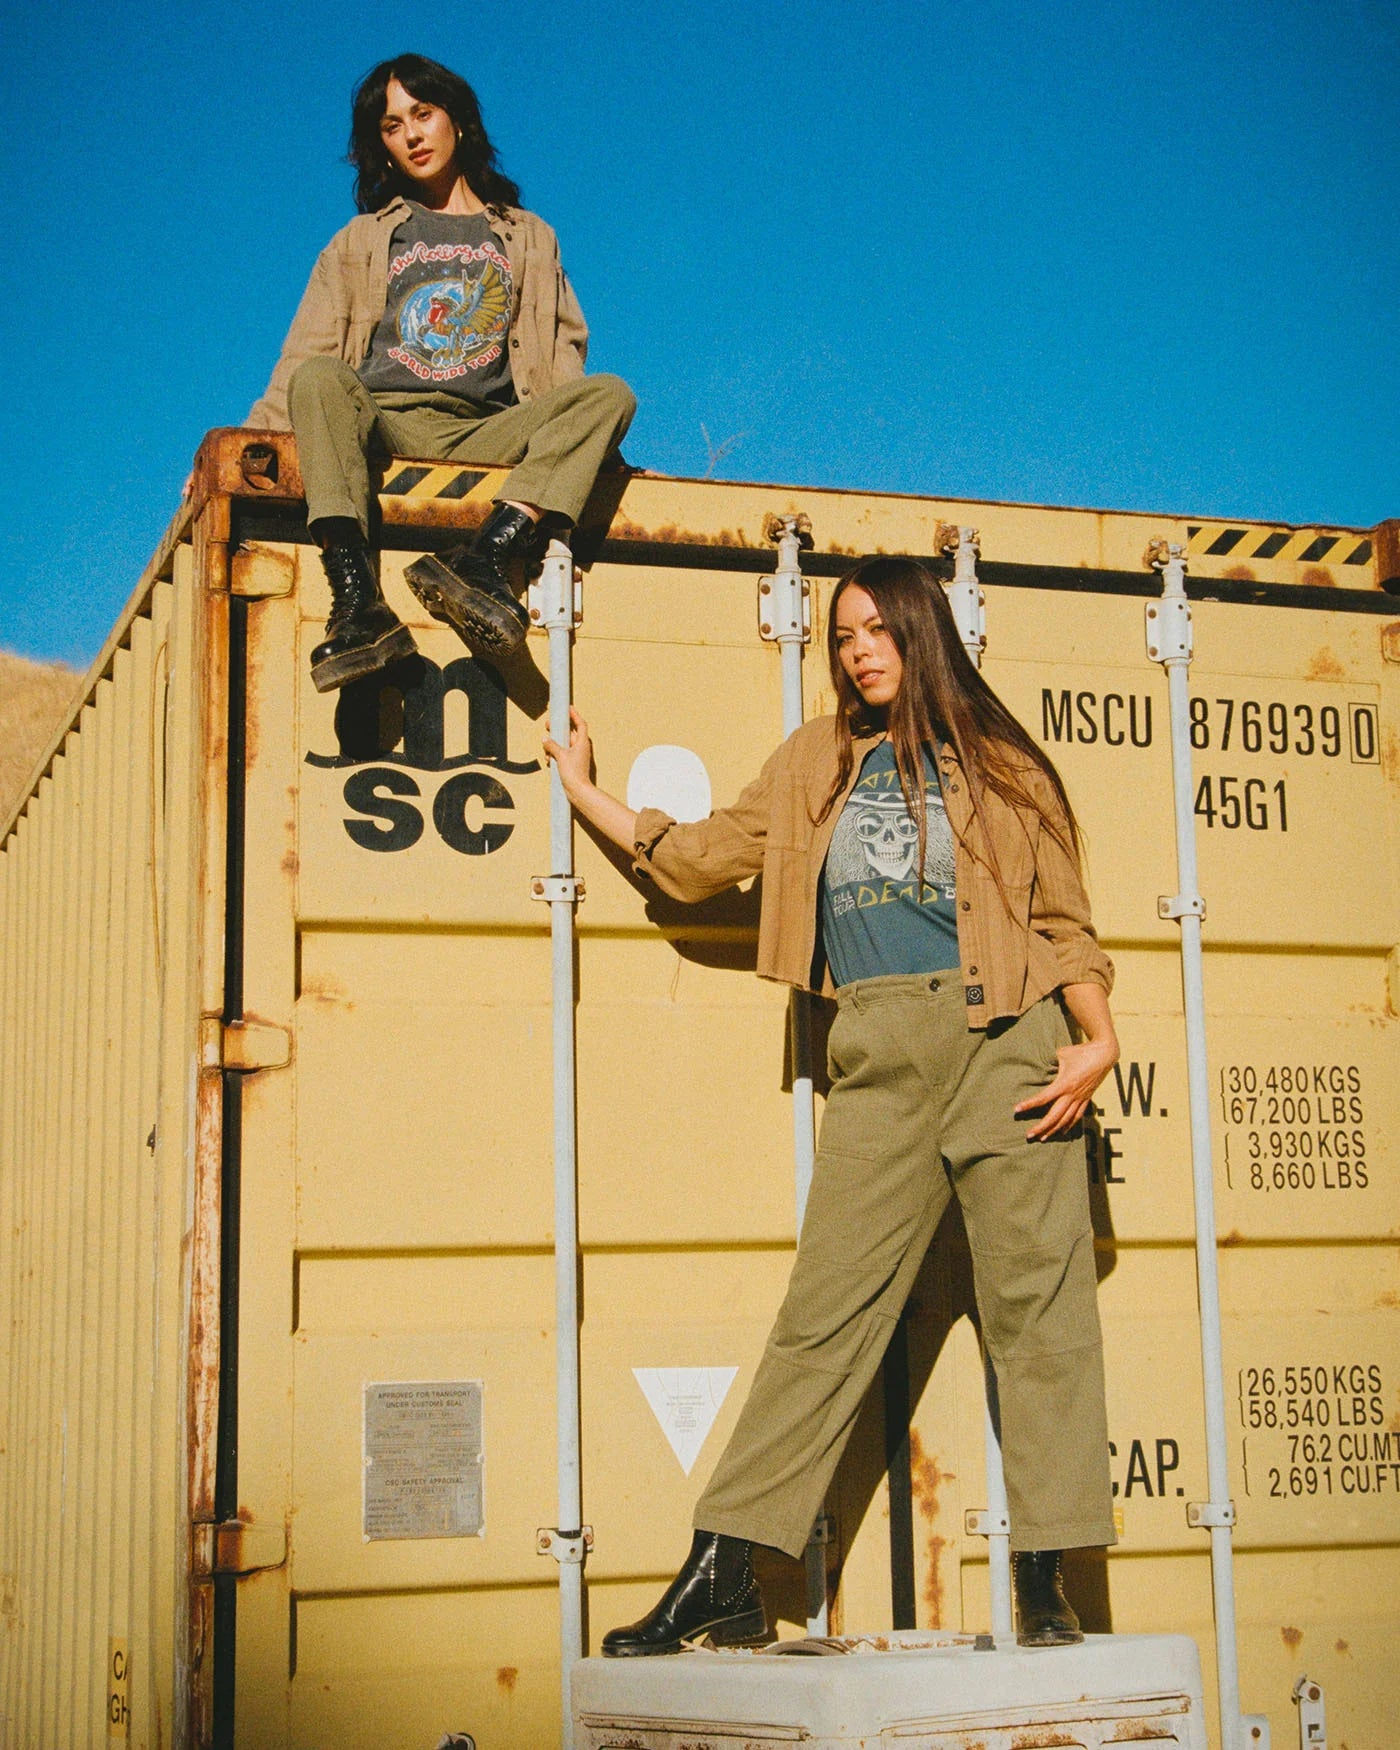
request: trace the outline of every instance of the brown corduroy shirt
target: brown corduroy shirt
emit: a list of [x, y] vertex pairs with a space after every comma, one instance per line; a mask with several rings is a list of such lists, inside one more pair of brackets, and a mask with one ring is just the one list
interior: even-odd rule
[[[356, 216], [332, 238], [317, 260], [267, 389], [246, 418], [248, 427], [290, 430], [286, 388], [297, 365], [313, 355], [331, 355], [356, 368], [363, 360], [385, 306], [390, 245], [394, 230], [410, 215], [408, 203], [397, 198], [375, 213]], [[525, 209], [488, 208], [488, 219], [500, 237], [513, 274], [513, 300], [509, 336], [510, 359], [517, 396], [522, 400], [584, 374], [588, 330], [580, 307], [562, 268], [556, 234], [541, 218]]]
[[[826, 716], [803, 725], [778, 748], [732, 807], [713, 812], [705, 821], [681, 824], [654, 807], [641, 810], [637, 820], [634, 868], [679, 901], [698, 901], [762, 872], [763, 880], [757, 974], [799, 988], [832, 991], [831, 976], [817, 953], [818, 886], [836, 820], [858, 777], [862, 759], [880, 735], [857, 736], [851, 778], [823, 821], [815, 823], [837, 773], [836, 719]], [[1111, 991], [1114, 969], [1097, 941], [1079, 868], [1037, 812], [1014, 808], [990, 792], [981, 803], [1006, 898], [991, 871], [983, 829], [971, 805], [966, 780], [954, 755], [946, 749], [939, 756], [941, 792], [955, 838], [958, 937], [969, 1027], [981, 1029], [997, 1018], [1018, 1015], [1064, 984], [1095, 983]], [[1053, 814], [1059, 811], [1051, 786], [1039, 768], [1030, 767], [1024, 781]]]

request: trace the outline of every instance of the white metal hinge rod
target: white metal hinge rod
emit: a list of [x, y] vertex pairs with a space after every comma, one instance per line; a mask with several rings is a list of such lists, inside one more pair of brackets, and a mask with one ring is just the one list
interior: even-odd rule
[[[782, 666], [782, 719], [785, 738], [801, 726], [805, 717], [802, 681], [803, 651], [811, 636], [811, 586], [801, 572], [801, 553], [814, 545], [810, 519], [803, 513], [768, 514], [764, 522], [764, 538], [777, 547], [774, 572], [758, 584], [758, 622], [761, 639], [779, 644]], [[800, 1233], [814, 1166], [816, 1143], [810, 997], [796, 989], [789, 994], [788, 1010], [796, 1220]], [[806, 1624], [809, 1638], [823, 1638], [828, 1632], [826, 1548], [830, 1523], [824, 1513], [818, 1515], [805, 1548]]]
[[[574, 935], [575, 909], [583, 889], [574, 872], [573, 813], [555, 765], [549, 776], [550, 874], [532, 879], [532, 894], [550, 907], [554, 1181], [554, 1254], [556, 1302], [556, 1391], [557, 1523], [560, 1528], [581, 1528], [581, 1403], [579, 1323]], [[528, 608], [531, 623], [548, 632], [550, 736], [562, 746], [569, 741], [573, 635], [582, 618], [582, 588], [570, 548], [558, 538], [550, 541], [539, 579], [529, 587]], [[583, 1655], [583, 1563], [592, 1533], [566, 1529], [542, 1532], [540, 1548], [558, 1561], [561, 1654], [560, 1741], [563, 1750], [571, 1750], [574, 1741], [570, 1693], [572, 1667]]]
[[1233, 1509], [1229, 1486], [1203, 974], [1202, 924], [1205, 908], [1198, 881], [1187, 673], [1194, 653], [1191, 611], [1185, 588], [1186, 558], [1184, 545], [1159, 539], [1150, 544], [1144, 561], [1162, 577], [1161, 597], [1147, 603], [1145, 621], [1147, 658], [1165, 668], [1168, 690], [1178, 892], [1158, 899], [1158, 913], [1179, 923], [1191, 1138], [1195, 1243], [1206, 1432], [1208, 1500], [1188, 1507], [1188, 1523], [1210, 1531], [1220, 1721], [1224, 1750], [1263, 1750], [1268, 1721], [1241, 1716], [1233, 1564]]

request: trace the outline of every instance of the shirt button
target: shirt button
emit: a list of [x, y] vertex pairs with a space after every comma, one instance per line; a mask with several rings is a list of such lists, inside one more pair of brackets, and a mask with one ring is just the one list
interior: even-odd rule
[[950, 793], [958, 794], [959, 786], [955, 783], [949, 785], [949, 789]]
[[928, 988], [930, 992], [937, 992], [940, 988], [940, 980], [936, 977], [929, 979]]
[[975, 977], [978, 975], [978, 968], [975, 966], [970, 966], [968, 970], [970, 976]]
[[960, 902], [960, 909], [965, 912], [970, 911], [971, 907], [970, 902], [966, 900]]
[[511, 339], [511, 347], [518, 349], [521, 343], [518, 336], [513, 336]]

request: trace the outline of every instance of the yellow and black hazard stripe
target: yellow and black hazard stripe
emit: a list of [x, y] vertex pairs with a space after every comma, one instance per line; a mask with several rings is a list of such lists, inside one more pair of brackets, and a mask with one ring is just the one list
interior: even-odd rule
[[1251, 528], [1210, 524], [1188, 526], [1187, 554], [1241, 559], [1274, 560], [1307, 564], [1326, 563], [1332, 565], [1360, 566], [1369, 564], [1372, 558], [1372, 543], [1370, 537], [1358, 537], [1355, 531], [1330, 533], [1313, 528], [1261, 530], [1257, 525]]
[[395, 469], [379, 489], [381, 497], [422, 501], [475, 502], [491, 500], [508, 471], [504, 468], [490, 469], [464, 467], [458, 464], [405, 464]]

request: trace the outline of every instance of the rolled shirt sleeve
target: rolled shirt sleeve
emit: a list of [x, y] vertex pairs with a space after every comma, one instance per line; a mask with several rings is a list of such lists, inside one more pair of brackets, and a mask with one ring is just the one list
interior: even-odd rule
[[762, 872], [775, 782], [783, 751], [780, 747], [768, 760], [760, 773], [731, 807], [716, 811], [702, 821], [680, 824], [659, 809], [647, 807], [639, 811], [635, 834], [634, 871], [653, 880], [669, 896], [687, 902], [698, 902]]

